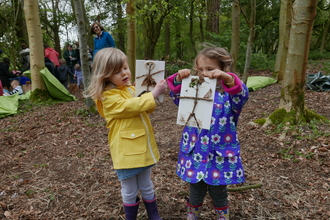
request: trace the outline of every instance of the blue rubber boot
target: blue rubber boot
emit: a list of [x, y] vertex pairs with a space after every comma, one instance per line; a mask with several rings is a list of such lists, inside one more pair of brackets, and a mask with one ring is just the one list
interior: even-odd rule
[[125, 212], [126, 220], [136, 220], [137, 218], [138, 209], [140, 202], [140, 200], [137, 196], [136, 203], [132, 204], [127, 204], [123, 203]]
[[144, 204], [147, 211], [148, 217], [149, 220], [162, 220], [159, 215], [159, 214], [156, 201], [156, 197], [153, 197], [155, 198], [151, 200], [147, 200], [143, 199]]

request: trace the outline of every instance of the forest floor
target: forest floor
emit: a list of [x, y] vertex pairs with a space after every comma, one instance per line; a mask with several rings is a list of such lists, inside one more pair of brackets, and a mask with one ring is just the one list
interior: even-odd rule
[[[80, 100], [64, 103], [59, 103], [48, 106], [30, 106], [26, 103], [22, 106], [25, 110], [16, 115], [1, 119], [0, 130], [0, 219], [67, 219], [71, 220], [100, 219], [109, 219], [114, 220], [125, 219], [120, 194], [120, 184], [113, 169], [107, 143], [107, 131], [104, 121], [100, 116], [85, 114], [83, 96], [79, 92], [74, 94]], [[293, 128], [289, 126], [278, 128], [272, 126], [265, 128], [251, 124], [254, 120], [268, 116], [279, 106], [280, 94], [280, 86], [276, 84], [252, 92], [239, 120], [238, 131], [241, 143], [241, 152], [246, 174], [246, 183], [228, 187], [247, 186], [261, 183], [263, 187], [229, 193], [230, 203], [230, 220], [271, 220], [326, 220], [330, 219], [330, 125], [312, 123]], [[150, 115], [161, 155], [160, 161], [153, 169], [152, 176], [160, 214], [164, 220], [185, 219], [185, 199], [188, 195], [188, 184], [180, 180], [175, 173], [180, 138], [183, 127], [176, 124], [177, 108], [172, 102], [169, 96], [165, 95], [164, 102]], [[305, 95], [306, 107], [330, 119], [330, 93], [306, 90]], [[210, 198], [207, 195], [201, 215], [201, 219], [215, 219]], [[138, 219], [147, 219], [147, 214], [142, 203], [139, 208]], [[253, 71], [251, 75], [271, 76], [271, 72]], [[309, 73], [317, 73], [319, 68], [308, 69]]]

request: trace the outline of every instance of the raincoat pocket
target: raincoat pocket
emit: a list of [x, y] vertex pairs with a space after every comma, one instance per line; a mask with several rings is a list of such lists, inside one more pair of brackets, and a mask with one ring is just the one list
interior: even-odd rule
[[121, 141], [121, 146], [123, 150], [123, 154], [127, 156], [132, 155], [136, 155], [145, 153], [147, 149], [146, 134], [145, 129], [141, 128], [143, 129], [136, 129], [124, 130], [120, 131]]

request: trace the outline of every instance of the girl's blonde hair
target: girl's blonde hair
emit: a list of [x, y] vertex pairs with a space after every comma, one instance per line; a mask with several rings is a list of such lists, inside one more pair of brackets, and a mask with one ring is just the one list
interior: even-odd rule
[[112, 88], [116, 87], [109, 81], [109, 77], [113, 74], [117, 72], [123, 67], [124, 63], [127, 59], [126, 55], [120, 50], [115, 48], [104, 48], [97, 52], [96, 56], [94, 58], [92, 66], [92, 74], [90, 84], [86, 91], [84, 93], [84, 97], [90, 97], [95, 100], [95, 99], [102, 100], [102, 93], [107, 87]]
[[75, 64], [74, 68], [77, 70], [81, 67], [80, 66], [79, 64]]
[[225, 72], [231, 72], [232, 70], [232, 65], [233, 61], [230, 54], [229, 55], [228, 51], [223, 48], [217, 47], [208, 47], [210, 48], [206, 48], [199, 52], [199, 53], [196, 57], [194, 63], [194, 69], [196, 72], [198, 65], [198, 63], [197, 63], [200, 58], [208, 58], [213, 59], [217, 61], [219, 65], [221, 70]]

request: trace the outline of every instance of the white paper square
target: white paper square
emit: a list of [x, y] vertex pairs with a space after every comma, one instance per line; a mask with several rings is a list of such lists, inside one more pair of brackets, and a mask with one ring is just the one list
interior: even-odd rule
[[[164, 79], [165, 71], [165, 61], [145, 60], [136, 60], [136, 69], [135, 80], [136, 86], [135, 84], [136, 92], [136, 96], [147, 90], [152, 91], [155, 87], [151, 86], [142, 85], [147, 76], [148, 77], [149, 71], [153, 80], [157, 83], [161, 80]], [[158, 101], [162, 103], [164, 98], [164, 96], [163, 95], [159, 95], [157, 99]]]
[[[201, 128], [209, 130], [211, 125], [211, 121], [216, 85], [217, 80], [215, 79], [204, 78], [205, 82], [200, 85], [199, 84], [197, 98], [204, 98], [210, 99], [209, 101], [203, 100], [197, 100], [197, 104], [194, 111], [197, 122], [194, 117], [191, 117], [187, 123], [189, 117], [193, 110], [196, 93], [196, 85], [192, 88], [188, 87], [190, 83], [193, 78], [199, 78], [196, 76], [191, 76], [182, 80], [182, 85], [181, 89], [179, 107], [178, 111], [177, 124], [184, 125]], [[193, 97], [191, 98], [185, 98], [183, 97]]]

